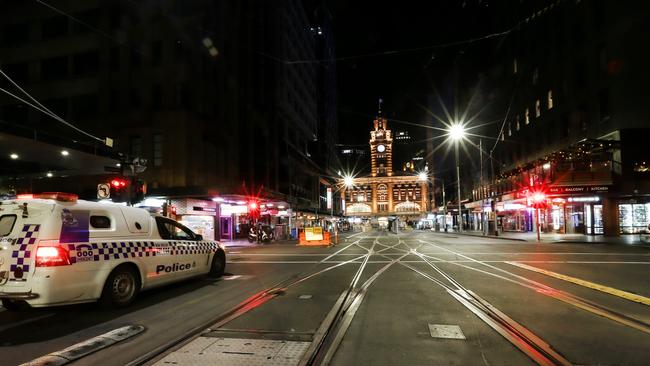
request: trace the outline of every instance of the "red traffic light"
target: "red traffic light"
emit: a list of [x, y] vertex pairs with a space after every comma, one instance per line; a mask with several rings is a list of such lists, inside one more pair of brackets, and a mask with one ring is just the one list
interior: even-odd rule
[[256, 202], [250, 202], [249, 204], [249, 208], [252, 210], [256, 210], [258, 207], [258, 203]]

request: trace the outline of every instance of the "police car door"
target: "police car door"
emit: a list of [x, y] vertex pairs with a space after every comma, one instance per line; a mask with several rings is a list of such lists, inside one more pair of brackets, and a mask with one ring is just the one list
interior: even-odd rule
[[209, 255], [200, 250], [198, 245], [197, 236], [189, 229], [176, 221], [162, 217], [156, 217], [160, 233], [168, 241], [170, 249], [170, 254], [168, 263], [163, 266], [162, 263], [156, 266], [156, 273], [160, 275], [172, 275], [169, 277], [180, 278], [187, 277], [207, 272]]

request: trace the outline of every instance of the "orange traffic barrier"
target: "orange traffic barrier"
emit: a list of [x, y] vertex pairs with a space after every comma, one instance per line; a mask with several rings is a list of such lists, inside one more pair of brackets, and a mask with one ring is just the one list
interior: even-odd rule
[[329, 232], [325, 231], [323, 234], [323, 239], [321, 240], [306, 240], [306, 235], [304, 230], [301, 230], [299, 234], [299, 244], [297, 245], [304, 246], [327, 246], [331, 245], [330, 234]]

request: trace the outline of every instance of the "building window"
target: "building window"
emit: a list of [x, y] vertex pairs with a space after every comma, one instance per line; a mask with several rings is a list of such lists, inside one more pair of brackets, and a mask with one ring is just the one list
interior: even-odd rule
[[141, 66], [142, 60], [141, 53], [140, 49], [131, 49], [130, 57], [131, 67], [133, 69], [137, 69]]
[[155, 84], [152, 88], [152, 107], [155, 108], [161, 108], [162, 106], [162, 86], [159, 84]]
[[162, 43], [159, 41], [152, 43], [151, 64], [155, 66], [159, 66], [162, 62]]
[[63, 57], [59, 57], [47, 59], [41, 62], [41, 79], [46, 81], [64, 78], [68, 76], [68, 60], [65, 56]]
[[142, 137], [138, 136], [132, 136], [130, 140], [130, 153], [131, 157], [141, 157], [142, 155]]
[[23, 83], [27, 82], [29, 78], [29, 74], [28, 63], [24, 62], [23, 63], [9, 64], [2, 65], [2, 70], [17, 83]]
[[553, 108], [553, 94], [552, 90], [548, 90], [547, 97], [547, 107], [549, 110]]
[[153, 146], [153, 165], [156, 166], [162, 166], [163, 164], [163, 139], [162, 134], [158, 133], [154, 134], [153, 134], [152, 138]]
[[604, 122], [610, 119], [611, 116], [610, 107], [609, 95], [607, 90], [602, 90], [599, 94], [599, 104], [600, 116], [601, 122]]
[[118, 71], [120, 68], [120, 48], [118, 47], [112, 47], [110, 50], [110, 56], [109, 54], [110, 60], [109, 62], [110, 66], [110, 70], [113, 71]]
[[42, 25], [42, 39], [50, 39], [65, 36], [68, 34], [68, 18], [65, 16], [59, 16], [50, 18], [43, 20]]
[[525, 123], [527, 126], [530, 122], [530, 119], [529, 108], [526, 108], [525, 111]]
[[520, 120], [519, 115], [516, 115], [515, 120], [515, 127], [516, 131], [519, 131], [520, 129]]
[[96, 115], [98, 111], [99, 102], [99, 98], [97, 94], [85, 94], [75, 96], [70, 99], [71, 109], [72, 114], [73, 118], [89, 118]]
[[536, 118], [540, 117], [541, 115], [541, 102], [538, 98], [535, 103], [535, 114]]
[[140, 108], [142, 103], [140, 92], [138, 89], [131, 88], [130, 93], [129, 92], [130, 100], [130, 104], [131, 108]]
[[97, 73], [99, 69], [99, 53], [96, 51], [84, 52], [86, 53], [77, 54], [73, 56], [73, 73], [76, 75], [86, 75], [90, 74]]

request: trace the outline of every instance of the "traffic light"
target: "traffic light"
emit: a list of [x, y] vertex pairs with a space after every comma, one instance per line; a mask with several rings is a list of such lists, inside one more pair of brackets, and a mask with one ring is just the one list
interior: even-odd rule
[[109, 182], [110, 186], [110, 196], [113, 202], [130, 202], [130, 197], [129, 190], [130, 186], [129, 181], [125, 178], [120, 177], [116, 177]]
[[258, 218], [260, 214], [260, 210], [259, 203], [256, 201], [250, 201], [248, 204], [248, 211], [249, 215], [253, 218]]
[[535, 191], [537, 192], [532, 192], [528, 200], [528, 205], [534, 208], [539, 209], [545, 208], [547, 204], [546, 195], [545, 193], [540, 191]]

